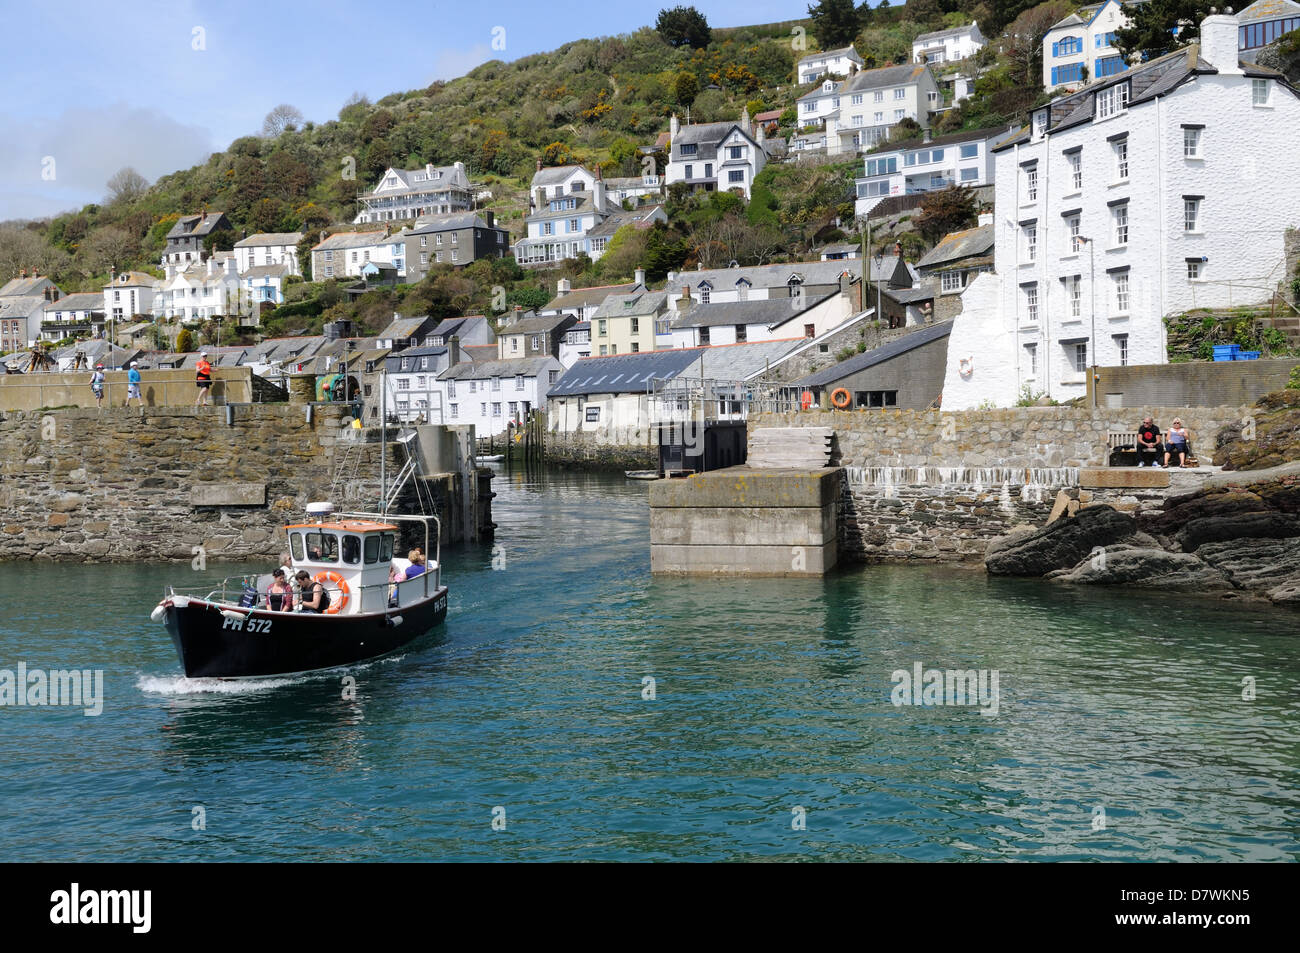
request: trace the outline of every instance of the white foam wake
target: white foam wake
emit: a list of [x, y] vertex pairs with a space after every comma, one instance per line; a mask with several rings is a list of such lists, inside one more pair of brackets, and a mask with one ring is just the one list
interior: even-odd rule
[[173, 696], [212, 694], [241, 694], [272, 690], [288, 686], [321, 679], [335, 679], [344, 673], [364, 670], [375, 665], [400, 661], [405, 655], [401, 654], [347, 666], [291, 675], [236, 679], [210, 678], [191, 678], [183, 676], [161, 676], [141, 674], [137, 679], [136, 687], [146, 694]]

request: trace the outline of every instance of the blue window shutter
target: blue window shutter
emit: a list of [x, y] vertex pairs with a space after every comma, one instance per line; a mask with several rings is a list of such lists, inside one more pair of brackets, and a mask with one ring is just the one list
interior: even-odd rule
[[1059, 56], [1059, 42], [1053, 42], [1052, 47], [1052, 56], [1055, 57]]

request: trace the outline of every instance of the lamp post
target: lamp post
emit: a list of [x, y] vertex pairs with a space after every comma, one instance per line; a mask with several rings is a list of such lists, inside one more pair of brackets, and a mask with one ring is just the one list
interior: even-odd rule
[[[1090, 252], [1090, 328], [1089, 355], [1094, 377], [1097, 364], [1096, 350], [1095, 301], [1095, 242], [1091, 239], [1076, 235], [1076, 240], [1087, 244]], [[1093, 407], [1097, 407], [1096, 380], [1094, 379], [1092, 388], [1093, 392]]]

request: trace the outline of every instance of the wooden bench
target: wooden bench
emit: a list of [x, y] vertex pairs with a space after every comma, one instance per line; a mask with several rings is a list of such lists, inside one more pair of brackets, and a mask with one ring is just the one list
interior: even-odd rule
[[[1138, 462], [1138, 431], [1108, 431], [1106, 441], [1109, 466], [1134, 465]], [[1187, 453], [1187, 464], [1192, 467], [1199, 465], [1195, 459], [1189, 441]], [[1157, 456], [1158, 461], [1163, 465], [1163, 452]]]

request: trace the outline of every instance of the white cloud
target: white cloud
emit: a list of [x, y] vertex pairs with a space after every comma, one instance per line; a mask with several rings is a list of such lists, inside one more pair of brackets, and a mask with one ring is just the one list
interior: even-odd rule
[[[109, 176], [128, 164], [150, 180], [204, 161], [214, 149], [210, 134], [203, 128], [179, 122], [152, 109], [135, 107], [119, 102], [102, 108], [70, 107], [57, 117], [18, 120], [0, 113], [0, 129], [13, 130], [0, 138], [0, 181], [6, 184], [0, 192], [0, 220], [48, 215], [103, 200]], [[52, 166], [53, 179], [43, 178], [43, 173]]]

